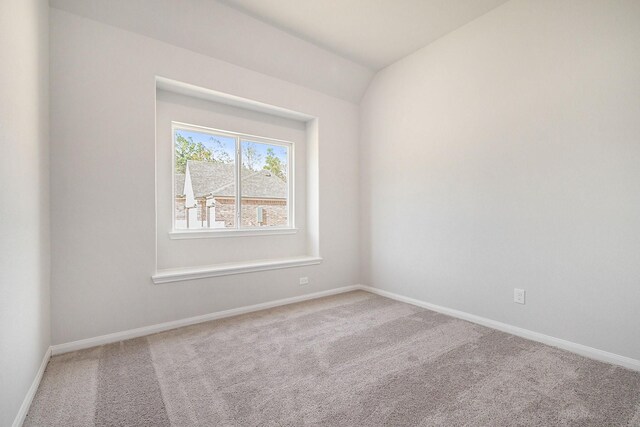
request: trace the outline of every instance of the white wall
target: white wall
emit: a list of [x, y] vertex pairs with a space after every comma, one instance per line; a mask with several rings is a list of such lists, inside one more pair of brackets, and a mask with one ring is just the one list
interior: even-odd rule
[[49, 281], [48, 108], [48, 2], [39, 0], [0, 2], [0, 152], [0, 280], [0, 426], [11, 426], [34, 379], [50, 343]]
[[[51, 9], [51, 43], [52, 243], [52, 342], [56, 344], [232, 308], [354, 284], [358, 282], [358, 107], [351, 103], [281, 80], [57, 9]], [[156, 243], [155, 210], [155, 113], [156, 75], [305, 113], [319, 118], [320, 232], [320, 254], [324, 260], [321, 265], [158, 285], [153, 285], [150, 278], [155, 269]], [[309, 276], [311, 283], [307, 288], [298, 286], [299, 276]]]
[[[640, 2], [633, 0], [513, 0], [380, 72], [368, 90], [361, 106], [362, 192], [362, 272], [365, 283], [406, 296], [449, 307], [640, 360], [640, 149]], [[527, 290], [527, 303], [523, 306], [512, 303], [514, 286]]]

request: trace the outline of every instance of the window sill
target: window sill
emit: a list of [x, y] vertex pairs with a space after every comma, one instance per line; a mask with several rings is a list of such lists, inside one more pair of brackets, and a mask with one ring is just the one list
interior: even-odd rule
[[228, 263], [209, 266], [184, 268], [158, 271], [152, 278], [153, 282], [157, 284], [191, 280], [228, 275], [240, 274], [270, 270], [297, 267], [320, 264], [322, 261], [322, 257], [308, 256], [303, 256], [279, 259], [234, 263]]
[[222, 229], [218, 230], [177, 230], [169, 232], [170, 239], [183, 239], [206, 238], [234, 237], [251, 236], [285, 235], [290, 234], [296, 234], [298, 230], [297, 228], [272, 228], [270, 229], [243, 229], [239, 230], [235, 229], [231, 230]]

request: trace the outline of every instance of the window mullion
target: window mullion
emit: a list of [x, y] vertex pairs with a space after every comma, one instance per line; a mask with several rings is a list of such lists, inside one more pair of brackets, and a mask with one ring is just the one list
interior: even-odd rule
[[236, 227], [237, 229], [241, 228], [241, 197], [242, 193], [241, 186], [242, 157], [241, 148], [241, 142], [239, 137], [235, 137], [236, 147], [236, 211]]

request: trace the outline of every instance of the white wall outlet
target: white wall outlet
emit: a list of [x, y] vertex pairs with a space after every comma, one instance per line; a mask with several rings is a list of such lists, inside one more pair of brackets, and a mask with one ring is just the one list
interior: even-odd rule
[[309, 278], [307, 277], [300, 277], [299, 280], [299, 285], [308, 285], [309, 283]]
[[521, 289], [514, 288], [514, 302], [517, 303], [521, 304], [525, 304], [525, 290]]

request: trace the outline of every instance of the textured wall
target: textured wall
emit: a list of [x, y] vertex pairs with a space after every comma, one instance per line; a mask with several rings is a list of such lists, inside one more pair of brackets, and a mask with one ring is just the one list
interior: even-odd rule
[[[351, 103], [218, 60], [56, 9], [51, 9], [52, 217], [53, 242], [52, 271], [52, 340], [56, 344], [232, 308], [354, 284], [358, 282], [358, 107]], [[151, 284], [156, 262], [155, 125], [156, 75], [306, 113], [319, 118], [320, 128], [319, 155], [320, 193], [320, 253], [324, 260], [321, 265], [158, 285]], [[309, 287], [298, 287], [298, 276], [309, 276]], [[278, 246], [283, 236], [272, 236], [274, 247]], [[228, 255], [219, 250], [211, 253], [212, 258]], [[344, 206], [339, 215], [331, 207], [339, 204]], [[233, 251], [242, 252], [242, 244], [236, 244]], [[198, 238], [180, 242], [186, 246]]]
[[[397, 293], [634, 358], [640, 359], [638, 303], [640, 296], [640, 23], [640, 2], [633, 0], [513, 0], [378, 73], [362, 102], [362, 272], [366, 283]], [[527, 304], [522, 306], [512, 302], [514, 286], [527, 290]]]
[[49, 217], [48, 78], [48, 2], [39, 0], [0, 1], [0, 149], [2, 153], [0, 157], [0, 426], [8, 426], [12, 424], [41, 364], [50, 343], [49, 284]]

